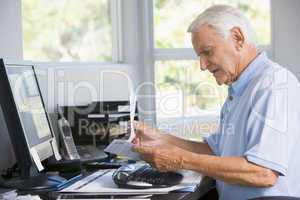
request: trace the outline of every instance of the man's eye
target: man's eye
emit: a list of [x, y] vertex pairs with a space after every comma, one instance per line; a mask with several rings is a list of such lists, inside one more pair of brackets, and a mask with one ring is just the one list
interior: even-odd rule
[[212, 55], [212, 51], [210, 50], [205, 50], [201, 52], [200, 55], [203, 56], [211, 56]]
[[206, 56], [209, 56], [210, 55], [210, 51], [203, 51], [203, 53], [202, 54]]

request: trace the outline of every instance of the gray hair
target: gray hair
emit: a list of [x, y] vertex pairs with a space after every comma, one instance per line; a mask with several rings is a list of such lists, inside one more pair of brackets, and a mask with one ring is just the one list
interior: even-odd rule
[[192, 22], [188, 29], [188, 32], [197, 32], [201, 25], [207, 24], [212, 26], [213, 27], [225, 38], [229, 35], [229, 31], [234, 27], [239, 27], [245, 35], [245, 39], [256, 46], [257, 44], [256, 35], [254, 30], [249, 20], [242, 14], [240, 10], [234, 7], [226, 5], [214, 5], [203, 12]]

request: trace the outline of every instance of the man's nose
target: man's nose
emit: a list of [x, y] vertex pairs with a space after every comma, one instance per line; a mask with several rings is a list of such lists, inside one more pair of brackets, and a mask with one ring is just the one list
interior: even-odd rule
[[205, 59], [203, 55], [201, 58], [200, 56], [200, 67], [202, 71], [203, 69], [203, 71], [207, 69], [208, 65], [208, 62], [206, 58]]

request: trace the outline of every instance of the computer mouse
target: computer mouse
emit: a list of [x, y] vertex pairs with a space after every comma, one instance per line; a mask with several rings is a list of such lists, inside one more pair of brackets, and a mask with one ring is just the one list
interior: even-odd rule
[[113, 175], [113, 182], [121, 188], [143, 189], [152, 188], [161, 188], [173, 186], [179, 184], [183, 178], [182, 174], [175, 172], [161, 172], [156, 169], [151, 167], [149, 164], [141, 163], [131, 164], [125, 165], [116, 170]]

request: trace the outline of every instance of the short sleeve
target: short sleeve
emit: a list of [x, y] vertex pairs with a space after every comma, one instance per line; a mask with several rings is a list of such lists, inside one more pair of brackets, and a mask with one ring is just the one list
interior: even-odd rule
[[247, 143], [246, 151], [244, 154], [247, 160], [258, 165], [271, 169], [277, 172], [281, 175], [286, 175], [288, 164], [288, 141], [289, 131], [287, 121], [288, 123], [288, 95], [287, 90], [283, 89], [283, 90], [267, 87], [256, 92], [251, 99], [251, 106], [246, 131]]

